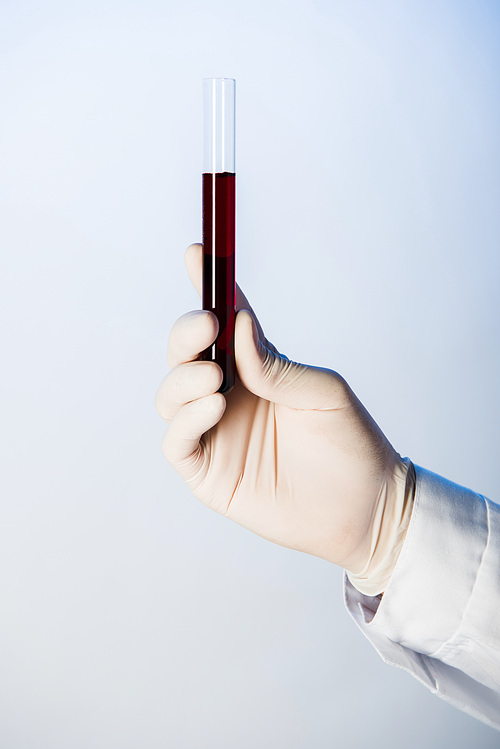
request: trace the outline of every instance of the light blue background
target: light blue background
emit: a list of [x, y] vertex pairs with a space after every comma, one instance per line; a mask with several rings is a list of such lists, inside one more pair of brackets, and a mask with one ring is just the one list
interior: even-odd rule
[[500, 487], [499, 310], [500, 188], [499, 3], [477, 0], [448, 2], [255, 0], [251, 2], [18, 2], [0, 3], [0, 279], [2, 382], [0, 579], [0, 745], [6, 749], [248, 749], [270, 749], [498, 747], [498, 734], [435, 698], [408, 675], [384, 665], [342, 608], [341, 571], [318, 559], [270, 545], [200, 506], [160, 455], [163, 426], [152, 404], [165, 370], [165, 343], [174, 318], [199, 304], [183, 268], [183, 248], [201, 237], [201, 78], [211, 75], [237, 78], [238, 276], [271, 340], [291, 358], [340, 370], [403, 456], [498, 500]]

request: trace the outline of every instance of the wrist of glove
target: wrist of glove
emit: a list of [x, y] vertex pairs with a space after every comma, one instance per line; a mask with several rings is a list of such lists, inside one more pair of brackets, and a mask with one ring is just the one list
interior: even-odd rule
[[357, 590], [368, 596], [377, 596], [384, 592], [398, 560], [402, 549], [411, 517], [413, 506], [416, 480], [414, 467], [410, 460], [406, 458], [396, 462], [393, 478], [383, 487], [375, 507], [371, 531], [369, 556], [364, 568], [358, 571], [346, 571], [350, 581]]

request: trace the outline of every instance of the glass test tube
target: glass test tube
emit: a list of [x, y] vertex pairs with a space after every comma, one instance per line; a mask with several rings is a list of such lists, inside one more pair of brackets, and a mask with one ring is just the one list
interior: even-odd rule
[[204, 144], [202, 188], [203, 200], [203, 275], [202, 308], [213, 312], [219, 320], [219, 331], [215, 343], [204, 352], [203, 359], [217, 362], [222, 369], [223, 377], [220, 393], [227, 393], [233, 387], [235, 379], [234, 336], [235, 308], [235, 80], [227, 78], [210, 78], [203, 81]]

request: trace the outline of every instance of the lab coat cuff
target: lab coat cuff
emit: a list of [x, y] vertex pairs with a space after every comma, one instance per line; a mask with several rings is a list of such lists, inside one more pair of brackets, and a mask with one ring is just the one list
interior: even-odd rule
[[416, 473], [416, 488], [413, 512], [400, 556], [381, 600], [358, 594], [346, 579], [345, 594], [347, 607], [361, 626], [370, 630], [369, 639], [387, 638], [393, 642], [427, 655], [435, 655], [460, 629], [463, 618], [472, 595], [488, 538], [488, 521], [485, 500], [482, 496], [415, 465]]

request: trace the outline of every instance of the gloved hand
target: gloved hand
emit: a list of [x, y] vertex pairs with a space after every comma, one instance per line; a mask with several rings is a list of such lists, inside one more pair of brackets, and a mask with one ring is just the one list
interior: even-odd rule
[[[203, 310], [187, 313], [176, 322], [169, 337], [168, 360], [171, 370], [162, 383], [156, 397], [157, 411], [169, 424], [163, 443], [164, 455], [190, 487], [196, 497], [206, 505], [272, 542], [321, 557], [347, 569], [355, 586], [373, 596], [384, 590], [402, 544], [411, 511], [412, 492], [406, 480], [410, 463], [402, 460], [342, 377], [334, 371], [291, 362], [269, 343], [243, 293], [238, 287], [236, 300], [235, 349], [237, 377], [234, 389], [225, 396], [217, 392], [223, 377], [217, 364], [198, 360], [198, 356], [215, 341], [219, 325], [214, 314]], [[202, 267], [202, 246], [192, 244], [186, 252], [186, 263], [191, 280], [200, 294]]]

